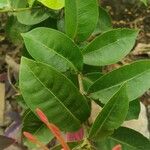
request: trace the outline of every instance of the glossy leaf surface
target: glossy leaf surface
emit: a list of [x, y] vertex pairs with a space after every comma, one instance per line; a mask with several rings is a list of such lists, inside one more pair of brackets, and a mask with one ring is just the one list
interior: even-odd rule
[[37, 0], [47, 7], [55, 10], [58, 10], [64, 7], [65, 3], [65, 0]]
[[91, 34], [94, 30], [96, 26], [98, 18], [98, 5], [97, 0], [65, 0], [65, 30], [67, 35], [72, 38], [76, 40], [77, 41], [83, 41], [87, 39]]
[[150, 61], [148, 60], [140, 60], [142, 61], [137, 61], [128, 65], [126, 65], [107, 74], [103, 76], [94, 83], [89, 89], [90, 96], [95, 99], [99, 99], [102, 103], [107, 103], [107, 102], [111, 97], [118, 89], [123, 82], [126, 82], [127, 84], [127, 94], [129, 98], [129, 102], [130, 101], [134, 100], [140, 96], [146, 91], [150, 88], [150, 79], [149, 81], [150, 73]]
[[127, 55], [133, 47], [135, 43], [135, 39], [136, 39], [138, 33], [136, 30], [126, 29], [115, 29], [108, 31], [100, 35], [87, 46], [83, 52], [84, 56], [84, 63], [89, 65], [98, 66], [103, 66], [115, 63], [117, 62]]
[[20, 88], [23, 96], [26, 103], [33, 112], [34, 112], [36, 108], [40, 108], [46, 115], [48, 117], [49, 121], [53, 123], [57, 126], [62, 130], [69, 131], [74, 131], [80, 128], [81, 123], [85, 121], [89, 116], [90, 114], [90, 110], [88, 105], [85, 99], [80, 93], [73, 83], [67, 78], [64, 75], [57, 71], [53, 68], [52, 67], [42, 63], [38, 63], [34, 61], [30, 60], [26, 58], [22, 58], [21, 64], [20, 75]]
[[124, 84], [118, 91], [109, 101], [104, 107], [97, 117], [91, 129], [89, 134], [89, 138], [94, 138], [96, 140], [101, 140], [112, 134], [114, 131], [116, 129], [122, 124], [126, 117], [128, 110], [129, 104], [128, 102], [128, 98], [126, 94], [126, 84]]
[[71, 68], [76, 71], [79, 70], [81, 70], [83, 64], [82, 55], [79, 49], [73, 42], [73, 41], [64, 34], [61, 32], [49, 28], [39, 27], [41, 28], [37, 28], [27, 33], [23, 34], [23, 36], [25, 43], [27, 49], [30, 54], [35, 60], [43, 62], [52, 66], [56, 68], [60, 71], [64, 72], [69, 69]]

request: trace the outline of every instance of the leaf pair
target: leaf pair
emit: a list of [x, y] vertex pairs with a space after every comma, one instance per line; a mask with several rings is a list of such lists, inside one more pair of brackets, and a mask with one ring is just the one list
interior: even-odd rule
[[[133, 46], [137, 35], [137, 31], [126, 29], [122, 29], [112, 30], [105, 33], [99, 36], [87, 46], [86, 47], [83, 52], [83, 57], [78, 47], [69, 37], [62, 33], [58, 31], [52, 29], [41, 27], [42, 28], [37, 28], [25, 34], [23, 34], [23, 39], [24, 37], [25, 44], [30, 54], [33, 58], [37, 60], [48, 64], [58, 69], [59, 71], [64, 72], [68, 70], [68, 69], [72, 69], [76, 71], [77, 72], [81, 70], [83, 65], [83, 59], [85, 64], [92, 65], [101, 66], [110, 64], [118, 62], [121, 59], [126, 55], [127, 55]], [[42, 38], [41, 36], [42, 33]]]

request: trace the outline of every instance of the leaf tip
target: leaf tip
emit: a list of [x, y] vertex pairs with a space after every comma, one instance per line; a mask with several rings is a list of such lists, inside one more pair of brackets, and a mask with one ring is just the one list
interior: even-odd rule
[[115, 146], [112, 150], [122, 150], [122, 146], [119, 144]]
[[35, 137], [31, 134], [28, 132], [23, 132], [23, 134], [27, 139], [33, 143], [36, 143], [37, 140], [36, 137]]
[[43, 123], [47, 124], [49, 122], [48, 119], [41, 109], [37, 108], [36, 111], [37, 114]]

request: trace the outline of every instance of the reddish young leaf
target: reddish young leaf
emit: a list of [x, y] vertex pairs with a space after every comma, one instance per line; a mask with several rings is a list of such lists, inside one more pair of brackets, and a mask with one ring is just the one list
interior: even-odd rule
[[48, 119], [44, 113], [43, 112], [43, 111], [38, 108], [37, 107], [36, 112], [37, 114], [43, 123], [45, 123], [50, 130], [60, 143], [62, 146], [64, 150], [70, 150], [69, 146], [67, 144], [61, 134], [61, 132], [58, 127], [51, 123], [49, 123]]
[[119, 144], [115, 146], [112, 150], [122, 150], [122, 148], [120, 144]]
[[37, 107], [36, 112], [37, 114], [43, 123], [44, 122], [46, 124], [49, 122], [48, 119], [44, 113], [38, 108]]
[[37, 145], [42, 149], [45, 150], [49, 150], [47, 147], [34, 136], [28, 132], [23, 132], [24, 136], [31, 142]]
[[27, 132], [23, 132], [23, 134], [27, 139], [33, 143], [36, 143], [37, 142], [37, 138], [31, 134]]

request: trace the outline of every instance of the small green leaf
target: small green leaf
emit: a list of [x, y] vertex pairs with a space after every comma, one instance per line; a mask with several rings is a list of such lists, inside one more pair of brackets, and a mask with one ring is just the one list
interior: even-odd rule
[[8, 0], [0, 0], [0, 9], [3, 9], [9, 7], [10, 5]]
[[103, 76], [99, 79], [89, 88], [88, 93], [89, 93], [91, 98], [95, 99], [99, 99], [101, 102], [105, 104], [120, 87], [120, 85], [124, 82], [128, 83], [127, 84], [127, 93], [129, 100], [130, 101], [134, 100], [139, 97], [146, 91], [150, 88], [150, 79], [149, 81], [150, 73], [150, 60], [140, 60], [142, 61], [137, 61], [128, 65], [126, 65], [107, 74]]
[[100, 35], [87, 46], [83, 51], [84, 57], [84, 63], [89, 65], [98, 66], [103, 66], [115, 63], [117, 62], [126, 56], [134, 46], [135, 42], [138, 32], [137, 30], [125, 29], [113, 29], [113, 30], [106, 32]]
[[126, 117], [128, 110], [129, 107], [128, 98], [126, 94], [126, 84], [124, 84], [118, 91], [109, 101], [104, 107], [100, 113], [97, 117], [91, 129], [89, 134], [89, 138], [93, 138], [97, 140], [101, 140], [112, 134], [114, 131], [114, 129], [116, 129], [122, 124]]
[[43, 62], [48, 64], [56, 68], [62, 72], [64, 72], [70, 68], [76, 71], [82, 69], [83, 61], [82, 55], [78, 47], [74, 43], [71, 39], [61, 32], [48, 28], [41, 27], [39, 28], [33, 29], [33, 30], [27, 33], [23, 34], [23, 36], [25, 43], [27, 49], [30, 54], [35, 60]]
[[55, 10], [58, 10], [64, 7], [65, 3], [65, 0], [37, 0], [47, 7]]
[[23, 43], [23, 38], [22, 40], [21, 33], [23, 33], [29, 31], [31, 28], [31, 26], [24, 25], [18, 22], [17, 18], [14, 16], [10, 16], [7, 21], [6, 27], [5, 30], [7, 38], [12, 42], [14, 43], [12, 44], [16, 44], [18, 45]]
[[93, 35], [102, 33], [112, 29], [113, 27], [112, 28], [111, 18], [107, 11], [103, 8], [101, 7], [99, 7], [99, 18], [96, 28], [93, 33]]
[[147, 0], [146, 0], [139, 0], [145, 4], [146, 7], [148, 2]]
[[43, 63], [39, 63], [32, 60], [30, 60], [26, 58], [22, 58], [21, 63], [20, 73], [19, 80], [19, 85], [24, 99], [29, 108], [34, 112], [37, 107], [41, 109], [46, 114], [49, 119], [49, 121], [57, 125], [61, 130], [66, 131], [74, 131], [79, 129], [81, 124], [85, 121], [86, 121], [90, 114], [90, 109], [84, 97], [70, 80], [62, 74], [50, 66], [47, 65]]
[[118, 142], [123, 145], [123, 150], [149, 150], [150, 148], [150, 143], [149, 139], [148, 139], [138, 132], [128, 128], [124, 127], [119, 127], [121, 128], [117, 129], [111, 137], [111, 139], [115, 140], [114, 141]]
[[65, 30], [67, 35], [72, 38], [76, 40], [77, 41], [83, 41], [85, 40], [91, 35], [95, 28], [97, 23], [98, 17], [98, 5], [97, 0], [65, 0]]
[[[52, 14], [48, 11], [42, 8], [34, 9], [31, 8], [31, 9], [19, 12], [16, 13], [17, 18], [20, 23], [27, 25], [32, 25], [37, 24], [49, 18]], [[15, 9], [20, 8], [26, 8], [28, 4], [26, 0], [11, 0], [11, 7]]]
[[132, 101], [129, 103], [129, 108], [128, 113], [126, 118], [126, 122], [127, 120], [138, 119], [140, 111], [140, 101], [141, 100], [137, 99]]
[[[38, 118], [30, 109], [27, 109], [24, 114], [23, 119], [23, 126], [22, 131], [25, 131], [30, 133], [37, 137], [42, 143], [47, 144], [50, 142], [53, 137], [52, 133], [49, 130]], [[28, 147], [28, 148], [32, 149], [30, 148], [35, 148], [35, 144], [32, 143], [25, 139], [25, 145], [29, 146]]]

